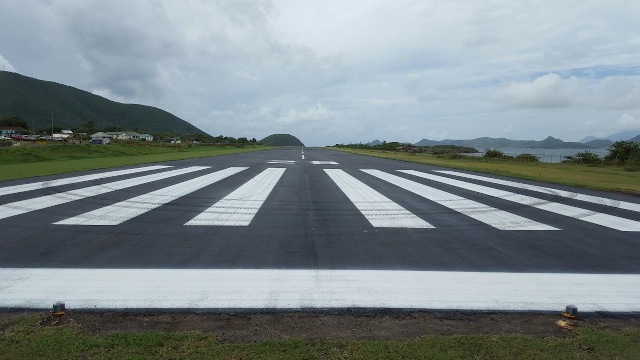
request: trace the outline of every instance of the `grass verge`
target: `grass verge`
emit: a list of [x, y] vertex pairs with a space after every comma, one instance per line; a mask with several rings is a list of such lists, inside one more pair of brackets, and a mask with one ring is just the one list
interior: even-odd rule
[[269, 149], [269, 147], [248, 145], [244, 147], [215, 147], [207, 146], [189, 147], [185, 146], [175, 147], [146, 146], [123, 144], [110, 144], [105, 146], [101, 145], [56, 145], [16, 149], [0, 149], [0, 180], [6, 180], [58, 174], [123, 166], [215, 156], [256, 151]]
[[616, 331], [604, 330], [590, 327], [580, 328], [564, 337], [538, 337], [518, 335], [432, 336], [426, 336], [408, 340], [307, 340], [301, 339], [271, 340], [254, 343], [230, 343], [219, 341], [214, 333], [192, 332], [175, 333], [165, 332], [122, 332], [99, 335], [87, 335], [80, 325], [70, 322], [51, 326], [48, 315], [30, 314], [16, 317], [0, 323], [0, 358], [5, 359], [121, 359], [176, 359], [180, 358], [199, 359], [221, 358], [228, 359], [405, 359], [459, 359], [463, 358], [492, 359], [640, 359], [640, 330], [633, 328]]
[[539, 181], [606, 191], [616, 191], [640, 196], [640, 171], [630, 171], [620, 166], [597, 166], [576, 164], [548, 163], [527, 163], [510, 160], [474, 158], [466, 158], [454, 159], [440, 158], [430, 154], [414, 154], [358, 149], [330, 148], [333, 150], [384, 158], [410, 162], [486, 173]]

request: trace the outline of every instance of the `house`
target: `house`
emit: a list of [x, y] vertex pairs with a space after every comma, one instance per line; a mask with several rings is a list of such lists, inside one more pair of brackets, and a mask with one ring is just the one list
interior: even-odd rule
[[92, 140], [97, 139], [110, 139], [113, 137], [107, 133], [103, 132], [98, 132], [93, 134], [92, 133], [91, 138]]
[[27, 130], [23, 128], [13, 127], [3, 127], [1, 128], [0, 129], [0, 135], [8, 137], [10, 137], [11, 134], [20, 134], [26, 131]]
[[148, 134], [144, 133], [146, 134], [140, 134], [140, 140], [147, 141], [153, 141], [154, 137], [152, 135]]
[[72, 137], [73, 137], [73, 131], [69, 130], [61, 130], [61, 132], [59, 133], [55, 133], [52, 135], [52, 139], [57, 140], [65, 140], [65, 141]]
[[123, 132], [126, 133], [130, 140], [136, 140], [136, 141], [140, 140], [140, 134], [134, 131], [127, 131]]

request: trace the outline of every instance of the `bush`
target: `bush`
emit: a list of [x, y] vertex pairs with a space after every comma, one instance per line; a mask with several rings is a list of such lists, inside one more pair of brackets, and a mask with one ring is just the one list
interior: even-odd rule
[[625, 164], [629, 161], [636, 161], [637, 158], [640, 157], [640, 144], [632, 141], [617, 141], [608, 148], [609, 153], [605, 157], [605, 159], [620, 164]]
[[567, 163], [588, 164], [598, 164], [602, 162], [602, 159], [598, 155], [591, 152], [587, 150], [587, 151], [580, 152], [572, 156], [565, 156], [565, 160], [563, 160], [563, 163]]
[[531, 154], [525, 153], [524, 153], [517, 155], [515, 158], [515, 160], [523, 162], [539, 162], [539, 158], [536, 156]]
[[483, 157], [486, 158], [503, 158], [506, 156], [505, 155], [502, 151], [494, 149], [486, 149], [484, 154]]

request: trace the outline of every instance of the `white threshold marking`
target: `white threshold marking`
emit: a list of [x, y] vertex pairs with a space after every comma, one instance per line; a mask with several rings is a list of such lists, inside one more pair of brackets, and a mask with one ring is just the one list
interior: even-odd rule
[[131, 174], [168, 168], [172, 166], [157, 165], [151, 166], [129, 169], [119, 170], [79, 176], [31, 183], [11, 186], [0, 188], [0, 196], [35, 190], [40, 189], [66, 185], [94, 180]]
[[628, 210], [638, 212], [640, 212], [640, 204], [616, 200], [600, 197], [567, 191], [551, 188], [539, 186], [516, 182], [481, 176], [452, 171], [437, 171], [435, 172], [456, 176], [502, 185], [548, 194], [582, 201], [602, 205]]
[[200, 214], [184, 225], [219, 226], [248, 226], [251, 222], [281, 177], [284, 173], [286, 169], [280, 168], [268, 168]]
[[401, 206], [342, 170], [338, 169], [323, 169], [327, 174], [336, 184], [369, 222], [375, 227], [404, 228], [433, 228], [433, 226], [424, 220], [418, 217]]
[[363, 169], [361, 171], [386, 181], [434, 202], [501, 230], [558, 230], [558, 229], [502, 210], [440, 190], [394, 175], [377, 170]]
[[56, 269], [0, 268], [0, 276], [3, 280], [0, 295], [0, 308], [19, 308], [48, 309], [54, 301], [64, 300], [68, 309], [295, 309], [322, 308], [377, 308], [530, 311], [562, 311], [567, 304], [574, 304], [583, 312], [640, 312], [640, 274], [511, 273], [365, 270], [283, 270], [261, 269]]
[[161, 206], [186, 195], [247, 169], [246, 167], [232, 167], [202, 176], [145, 194], [104, 207], [64, 220], [54, 223], [61, 225], [117, 225]]
[[84, 188], [38, 197], [6, 204], [0, 205], [0, 219], [6, 218], [62, 204], [115, 191], [159, 180], [189, 173], [209, 168], [208, 166], [195, 166], [168, 171], [156, 174], [147, 175]]
[[312, 161], [312, 164], [317, 165], [338, 165], [338, 163], [334, 161]]
[[434, 181], [466, 189], [486, 195], [500, 198], [509, 201], [533, 207], [539, 209], [606, 227], [621, 231], [640, 231], [640, 222], [611, 215], [601, 213], [568, 205], [552, 202], [537, 198], [511, 192], [444, 177], [420, 172], [412, 170], [399, 170], [401, 172]]
[[293, 164], [297, 161], [291, 160], [270, 160], [266, 163], [271, 164]]

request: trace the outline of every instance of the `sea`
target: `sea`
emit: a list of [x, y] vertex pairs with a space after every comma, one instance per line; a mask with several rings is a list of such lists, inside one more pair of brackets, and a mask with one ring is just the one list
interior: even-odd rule
[[[505, 155], [514, 156], [525, 153], [531, 154], [537, 156], [541, 162], [552, 163], [558, 163], [564, 161], [566, 156], [571, 156], [581, 152], [588, 151], [602, 157], [608, 154], [608, 148], [594, 149], [550, 149], [528, 148], [497, 148], [496, 150], [502, 151]], [[467, 154], [473, 156], [482, 156], [484, 152], [469, 154]]]

